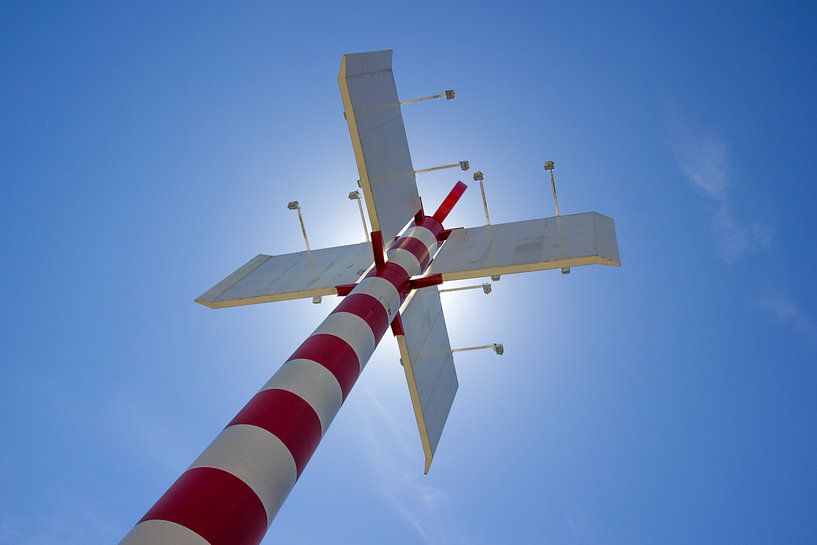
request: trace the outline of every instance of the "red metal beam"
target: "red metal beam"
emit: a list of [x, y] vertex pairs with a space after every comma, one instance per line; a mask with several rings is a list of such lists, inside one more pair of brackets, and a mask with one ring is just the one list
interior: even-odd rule
[[460, 181], [457, 182], [457, 183], [446, 197], [432, 217], [438, 222], [442, 224], [457, 203], [460, 198], [467, 188], [467, 185]]

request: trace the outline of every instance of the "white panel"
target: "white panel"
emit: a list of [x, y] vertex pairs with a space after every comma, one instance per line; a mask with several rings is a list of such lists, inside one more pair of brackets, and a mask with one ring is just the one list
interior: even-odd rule
[[173, 522], [161, 520], [149, 520], [138, 523], [123, 539], [119, 545], [209, 545], [209, 543], [202, 537], [188, 528]]
[[341, 246], [274, 256], [260, 254], [199, 297], [196, 302], [212, 308], [217, 308], [335, 294], [336, 285], [355, 283], [372, 262], [372, 252], [370, 243], [363, 243]]
[[333, 374], [323, 365], [308, 359], [294, 359], [286, 362], [265, 385], [261, 390], [276, 389], [285, 390], [294, 393], [306, 401], [315, 411], [321, 423], [324, 435], [343, 402], [342, 389]]
[[211, 467], [224, 470], [239, 478], [253, 490], [265, 508], [268, 521], [272, 521], [297, 479], [297, 468], [290, 451], [275, 435], [257, 426], [242, 424], [226, 427], [199, 457], [193, 463], [190, 467]]
[[594, 212], [453, 230], [427, 271], [427, 275], [441, 273], [445, 280], [451, 280], [482, 277], [486, 276], [592, 264], [620, 265], [620, 261], [613, 219]]
[[343, 55], [338, 79], [344, 108], [369, 215], [373, 230], [381, 230], [386, 245], [409, 222], [421, 206], [392, 68], [392, 51], [383, 51]]
[[370, 325], [363, 319], [355, 314], [344, 312], [333, 312], [314, 331], [311, 335], [326, 334], [335, 336], [343, 340], [352, 347], [358, 358], [362, 370], [376, 347], [376, 340]]
[[438, 289], [434, 286], [416, 291], [401, 313], [404, 335], [398, 337], [398, 343], [425, 455], [425, 472], [428, 472], [454, 399], [458, 386], [457, 377]]

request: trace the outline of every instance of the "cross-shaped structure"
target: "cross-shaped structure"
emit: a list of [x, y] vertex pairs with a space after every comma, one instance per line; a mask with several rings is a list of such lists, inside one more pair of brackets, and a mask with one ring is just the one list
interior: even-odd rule
[[[620, 265], [613, 219], [594, 212], [454, 229], [446, 228], [445, 221], [467, 187], [459, 181], [432, 215], [427, 214], [420, 201], [392, 69], [392, 51], [343, 55], [338, 80], [371, 228], [371, 241], [276, 256], [258, 255], [195, 300], [212, 309], [334, 294], [344, 299], [291, 356], [126, 536], [122, 545], [258, 545], [384, 334], [390, 327], [397, 340], [425, 456], [425, 473], [429, 470], [458, 387], [458, 383], [438, 288], [444, 281], [487, 277], [547, 269], [561, 269], [590, 264]], [[468, 169], [468, 161], [442, 166]], [[438, 96], [453, 99], [453, 90]], [[502, 345], [488, 345], [500, 353]], [[300, 212], [297, 201], [289, 205]]]

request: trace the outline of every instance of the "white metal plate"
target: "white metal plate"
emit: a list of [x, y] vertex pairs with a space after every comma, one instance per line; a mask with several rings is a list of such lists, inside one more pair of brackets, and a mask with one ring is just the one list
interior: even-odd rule
[[344, 108], [372, 229], [381, 231], [385, 245], [406, 225], [421, 207], [403, 120], [392, 69], [392, 50], [343, 55], [338, 79]]
[[355, 283], [372, 262], [372, 251], [370, 243], [365, 242], [357, 244], [272, 256], [260, 254], [200, 296], [195, 301], [211, 308], [218, 308], [335, 294], [337, 285]]
[[425, 456], [425, 474], [428, 472], [458, 388], [458, 382], [438, 289], [433, 286], [415, 291], [401, 312], [404, 335], [397, 336], [398, 343]]
[[613, 218], [594, 212], [453, 230], [428, 269], [426, 274], [442, 274], [444, 280], [453, 280], [593, 264], [620, 265], [620, 261]]

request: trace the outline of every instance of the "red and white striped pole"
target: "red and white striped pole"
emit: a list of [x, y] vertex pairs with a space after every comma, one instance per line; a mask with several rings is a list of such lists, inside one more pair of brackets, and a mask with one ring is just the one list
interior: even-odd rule
[[400, 329], [398, 310], [410, 290], [440, 281], [413, 284], [409, 279], [425, 271], [444, 236], [443, 222], [467, 187], [459, 181], [433, 216], [425, 216], [421, 210], [405, 234], [390, 246], [384, 260], [380, 232], [374, 232], [372, 237], [376, 267], [345, 298], [317, 328], [137, 524], [119, 545], [255, 545], [259, 543], [390, 324]]

